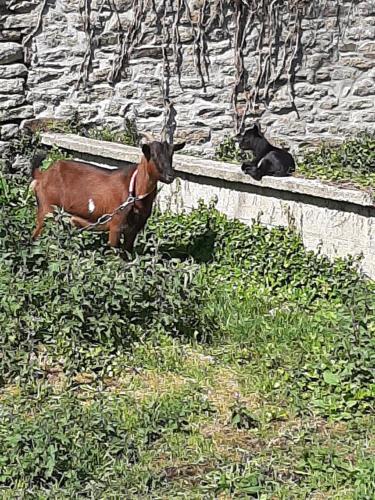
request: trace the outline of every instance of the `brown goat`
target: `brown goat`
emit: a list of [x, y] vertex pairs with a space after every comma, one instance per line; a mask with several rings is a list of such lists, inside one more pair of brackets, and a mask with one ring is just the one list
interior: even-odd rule
[[132, 251], [135, 239], [140, 230], [144, 227], [151, 212], [156, 193], [158, 181], [170, 184], [175, 178], [172, 162], [174, 152], [182, 149], [186, 143], [174, 145], [154, 141], [141, 147], [143, 155], [139, 164], [127, 169], [109, 170], [86, 163], [69, 160], [58, 160], [47, 170], [43, 172], [38, 169], [42, 157], [38, 156], [34, 157], [32, 175], [33, 179], [32, 186], [36, 196], [38, 206], [36, 227], [32, 235], [34, 241], [41, 233], [46, 215], [53, 212], [54, 207], [59, 207], [70, 214], [72, 223], [79, 227], [90, 229], [90, 224], [94, 224], [102, 215], [112, 213], [131, 196], [137, 196], [136, 201], [114, 215], [109, 221], [95, 227], [94, 230], [109, 231], [109, 244], [115, 248], [119, 245], [121, 234], [125, 235], [125, 251]]

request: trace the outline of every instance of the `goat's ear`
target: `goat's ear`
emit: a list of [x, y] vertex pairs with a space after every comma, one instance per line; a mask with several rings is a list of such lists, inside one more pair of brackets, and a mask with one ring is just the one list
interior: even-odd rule
[[184, 148], [186, 144], [186, 142], [182, 142], [184, 143], [181, 143], [173, 145], [173, 151], [175, 152], [180, 150]]
[[261, 126], [259, 122], [255, 122], [255, 125], [254, 126], [258, 133], [258, 134], [263, 135], [263, 130], [262, 132]]
[[142, 144], [142, 152], [148, 161], [150, 161], [151, 157], [151, 153], [150, 146], [148, 144], [144, 144], [143, 146]]

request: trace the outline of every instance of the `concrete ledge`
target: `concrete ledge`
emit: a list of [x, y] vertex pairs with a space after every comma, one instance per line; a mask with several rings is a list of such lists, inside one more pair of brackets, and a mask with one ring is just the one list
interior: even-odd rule
[[[190, 175], [215, 179], [220, 179], [229, 183], [233, 183], [256, 186], [258, 189], [273, 190], [293, 193], [311, 197], [348, 203], [365, 207], [375, 207], [375, 200], [371, 194], [361, 190], [344, 188], [324, 183], [317, 180], [312, 180], [295, 177], [282, 178], [266, 177], [259, 182], [242, 173], [239, 167], [233, 164], [199, 158], [176, 153], [174, 157], [174, 166], [176, 171]], [[50, 146], [56, 145], [61, 148], [74, 152], [122, 162], [137, 163], [141, 156], [141, 149], [116, 143], [85, 138], [77, 135], [56, 133], [43, 133], [42, 138], [42, 144]]]

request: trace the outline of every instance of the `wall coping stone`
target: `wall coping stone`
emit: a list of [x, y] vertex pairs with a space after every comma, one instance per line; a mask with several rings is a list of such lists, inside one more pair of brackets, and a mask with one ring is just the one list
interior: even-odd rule
[[[180, 154], [176, 154], [173, 161], [175, 171], [196, 176], [223, 180], [232, 183], [237, 183], [280, 191], [296, 193], [307, 196], [332, 200], [368, 207], [375, 207], [374, 197], [370, 193], [352, 188], [350, 189], [324, 183], [318, 180], [313, 180], [295, 177], [278, 178], [274, 177], [265, 177], [260, 181], [256, 181], [241, 171], [238, 165]], [[42, 144], [49, 146], [56, 146], [71, 151], [125, 162], [136, 163], [140, 160], [141, 153], [139, 148], [112, 142], [91, 139], [72, 134], [52, 133], [42, 133], [41, 140]]]

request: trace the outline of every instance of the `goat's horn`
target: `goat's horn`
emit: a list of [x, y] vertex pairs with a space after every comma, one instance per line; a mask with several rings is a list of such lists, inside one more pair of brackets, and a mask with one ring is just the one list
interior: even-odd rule
[[151, 142], [153, 142], [155, 140], [151, 133], [147, 132], [142, 132], [142, 136], [147, 140]]

